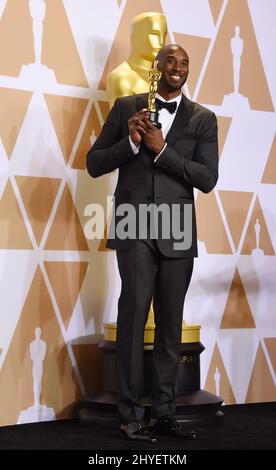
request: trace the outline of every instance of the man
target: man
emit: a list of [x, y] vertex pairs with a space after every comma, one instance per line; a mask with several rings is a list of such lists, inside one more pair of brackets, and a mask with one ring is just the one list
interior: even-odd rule
[[[179, 45], [167, 45], [160, 50], [157, 56], [158, 64], [162, 76], [158, 84], [157, 104], [160, 110], [159, 120], [162, 124], [161, 130], [150, 123], [146, 109], [148, 94], [142, 94], [117, 99], [97, 140], [87, 156], [87, 168], [91, 176], [97, 177], [119, 168], [119, 176], [115, 194], [115, 209], [114, 214], [115, 238], [109, 239], [107, 246], [117, 250], [117, 260], [122, 283], [121, 293], [118, 304], [117, 346], [118, 405], [122, 435], [127, 438], [156, 441], [155, 433], [192, 438], [198, 437], [194, 431], [187, 432], [177, 421], [175, 415], [176, 384], [181, 340], [181, 329], [184, 301], [193, 270], [193, 260], [197, 253], [197, 243], [193, 191], [194, 187], [206, 193], [212, 190], [218, 178], [217, 122], [214, 113], [187, 99], [180, 91], [189, 74], [189, 59], [187, 54]], [[120, 236], [121, 225], [120, 206], [126, 203], [132, 204], [137, 209], [143, 204], [154, 204], [159, 208], [164, 205], [170, 209], [175, 205], [179, 206], [180, 224], [188, 227], [192, 235], [190, 243], [182, 245], [174, 232], [173, 227], [169, 227], [169, 236], [163, 237], [159, 230], [159, 221], [154, 226], [154, 230], [145, 238]], [[143, 420], [144, 409], [140, 402], [143, 384], [144, 329], [152, 297], [155, 317], [154, 364], [154, 383], [152, 413], [155, 423], [153, 427], [146, 427]], [[191, 221], [185, 217], [185, 206], [190, 207]], [[166, 222], [172, 221], [170, 212]]]

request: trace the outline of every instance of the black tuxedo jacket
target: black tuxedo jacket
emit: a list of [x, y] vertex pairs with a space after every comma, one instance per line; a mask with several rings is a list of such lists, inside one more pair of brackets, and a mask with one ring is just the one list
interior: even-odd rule
[[[132, 150], [129, 141], [128, 119], [137, 111], [147, 107], [147, 93], [117, 99], [106, 121], [98, 138], [88, 153], [87, 158], [87, 167], [89, 174], [93, 177], [98, 177], [119, 168], [119, 174], [117, 186], [115, 192], [115, 203], [113, 215], [116, 227], [120, 217], [116, 217], [115, 212], [119, 204], [130, 203], [137, 208], [139, 204], [148, 204], [152, 202], [159, 206], [164, 203], [169, 205], [180, 204], [181, 228], [184, 224], [184, 204], [190, 204], [192, 208], [192, 244], [188, 250], [175, 250], [175, 242], [180, 241], [171, 233], [167, 239], [158, 236], [157, 243], [159, 249], [165, 256], [174, 257], [197, 257], [197, 238], [193, 188], [197, 188], [205, 193], [211, 191], [217, 182], [218, 174], [218, 158], [217, 123], [215, 114], [202, 106], [188, 99], [183, 95], [171, 128], [166, 138], [167, 146], [156, 162], [154, 163], [155, 154], [147, 148], [143, 142], [140, 146], [139, 154], [135, 155]], [[107, 247], [119, 250], [126, 250], [134, 246], [136, 240], [127, 238], [123, 241], [117, 237], [108, 240]]]

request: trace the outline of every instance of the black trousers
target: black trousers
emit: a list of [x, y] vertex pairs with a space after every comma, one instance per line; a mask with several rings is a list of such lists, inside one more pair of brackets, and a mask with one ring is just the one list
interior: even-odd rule
[[175, 411], [176, 385], [179, 362], [181, 339], [181, 334], [184, 300], [192, 275], [194, 258], [166, 258], [159, 250], [155, 240], [137, 240], [135, 246], [127, 251], [117, 251], [118, 266], [122, 282], [122, 287], [118, 305], [116, 357], [118, 388], [118, 405], [119, 417], [122, 423], [127, 423], [131, 421], [143, 421], [144, 409], [140, 402], [143, 388], [144, 330], [152, 298], [156, 323], [153, 355], [154, 371], [154, 388], [152, 392], [152, 417], [158, 417], [171, 414]]

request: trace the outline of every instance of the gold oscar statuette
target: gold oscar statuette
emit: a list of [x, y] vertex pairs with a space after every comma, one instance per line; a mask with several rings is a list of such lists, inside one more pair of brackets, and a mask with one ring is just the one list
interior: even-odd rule
[[158, 83], [161, 77], [162, 73], [157, 67], [159, 61], [155, 60], [152, 65], [152, 67], [149, 72], [149, 88], [148, 105], [149, 117], [149, 121], [158, 128], [160, 129], [162, 124], [158, 121], [159, 113], [156, 109], [155, 101], [156, 97]]

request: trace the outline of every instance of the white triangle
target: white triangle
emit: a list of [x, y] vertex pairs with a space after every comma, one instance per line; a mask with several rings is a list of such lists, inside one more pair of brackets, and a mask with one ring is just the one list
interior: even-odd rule
[[9, 163], [4, 147], [2, 143], [2, 139], [0, 137], [0, 198], [1, 198], [9, 176]]
[[1, 313], [0, 318], [0, 346], [3, 350], [0, 356], [0, 370], [4, 361], [17, 324], [32, 281], [37, 264], [37, 258], [36, 253], [32, 250], [0, 250], [0, 273], [1, 285], [0, 308]]
[[227, 329], [219, 331], [218, 345], [226, 371], [236, 399], [237, 403], [244, 403], [246, 398], [249, 383], [254, 363], [259, 342], [258, 332], [254, 329], [242, 329], [238, 330]]
[[66, 174], [65, 170], [66, 166], [58, 140], [49, 113], [48, 109], [43, 96], [41, 93], [34, 93], [28, 109], [15, 146], [12, 155], [10, 162], [11, 170], [17, 175], [24, 175], [42, 177], [64, 178]]
[[250, 255], [248, 256], [243, 256], [239, 264], [239, 271], [242, 277], [242, 281], [254, 320], [260, 337], [269, 337], [276, 328], [276, 318], [272, 306], [276, 305], [275, 274], [275, 256], [263, 256], [257, 257]]
[[[97, 86], [101, 78], [119, 23], [121, 17], [121, 13], [118, 7], [116, 0], [106, 0], [103, 2], [98, 2], [95, 6], [91, 8], [91, 0], [67, 0], [64, 5], [75, 41], [88, 82], [90, 87]], [[88, 12], [92, 13], [91, 10], [95, 10], [94, 14], [87, 14]]]
[[258, 196], [263, 213], [265, 220], [267, 228], [274, 251], [276, 254], [276, 241], [275, 218], [275, 212], [276, 190], [276, 184], [261, 184], [258, 191]]
[[[161, 4], [169, 26], [170, 31], [184, 32], [191, 35], [206, 37], [211, 37], [214, 33], [214, 21], [208, 2], [201, 0], [185, 2], [185, 7], [183, 4], [183, 0], [174, 0], [172, 6], [172, 0], [162, 0]], [[183, 14], [185, 17], [185, 12], [188, 12], [189, 20], [185, 22], [185, 27], [183, 27]]]
[[201, 354], [201, 384], [205, 383], [216, 340], [218, 336], [221, 320], [225, 307], [236, 266], [235, 259], [226, 255], [208, 255], [207, 253], [206, 258], [195, 259], [194, 269], [191, 283], [187, 293], [184, 308], [184, 319], [187, 324], [201, 324], [200, 339], [206, 350]]
[[250, 191], [260, 183], [265, 167], [275, 132], [275, 118], [273, 113], [261, 112], [255, 112], [253, 111], [245, 114], [239, 113], [233, 119], [227, 137], [220, 162], [220, 175], [217, 187], [216, 189], [224, 189], [236, 191]]

